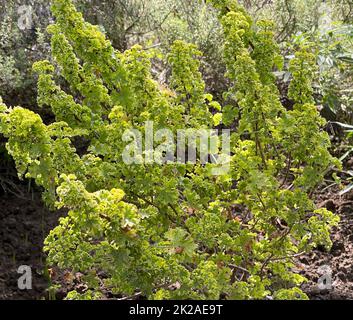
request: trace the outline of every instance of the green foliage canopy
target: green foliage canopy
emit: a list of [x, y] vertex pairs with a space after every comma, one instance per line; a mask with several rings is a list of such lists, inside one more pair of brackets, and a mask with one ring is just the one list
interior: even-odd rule
[[[267, 21], [258, 21], [255, 25], [246, 11], [233, 0], [209, 2], [218, 10], [225, 41], [224, 54], [230, 86], [224, 94], [230, 104], [223, 106], [223, 125], [239, 124], [231, 139], [232, 144], [231, 169], [227, 175], [213, 176], [210, 172], [211, 164], [126, 164], [121, 160], [125, 145], [123, 138], [125, 129], [133, 128], [144, 131], [146, 120], [154, 121], [155, 129], [168, 128], [174, 132], [178, 129], [191, 128], [209, 129], [213, 127], [211, 108], [221, 107], [205, 89], [205, 84], [199, 71], [200, 63], [197, 57], [202, 54], [192, 45], [178, 40], [173, 44], [167, 58], [172, 74], [169, 88], [161, 87], [151, 76], [152, 53], [137, 46], [123, 52], [117, 51], [98, 28], [86, 22], [70, 0], [54, 0], [52, 8], [56, 21], [48, 30], [52, 37], [52, 52], [55, 63], [40, 61], [33, 68], [38, 74], [38, 104], [50, 106], [56, 120], [47, 126], [38, 115], [22, 107], [9, 108], [0, 104], [0, 132], [8, 138], [7, 149], [15, 161], [20, 175], [32, 178], [44, 189], [44, 197], [49, 205], [70, 210], [44, 242], [49, 262], [65, 269], [83, 272], [93, 298], [99, 298], [100, 284], [97, 273], [102, 270], [107, 276], [103, 284], [117, 294], [130, 295], [137, 290], [150, 299], [218, 299], [222, 296], [231, 299], [262, 299], [270, 295], [279, 299], [308, 298], [298, 287], [305, 279], [293, 271], [293, 257], [320, 244], [330, 248], [329, 229], [338, 223], [338, 217], [325, 209], [316, 209], [310, 195], [330, 167], [339, 164], [328, 152], [329, 137], [321, 128], [324, 123], [313, 103], [311, 85], [315, 68], [315, 58], [309, 46], [302, 47], [291, 62], [290, 70], [293, 76], [289, 95], [295, 102], [294, 110], [288, 112], [281, 104], [273, 73], [274, 68], [282, 68], [282, 58], [274, 38], [274, 25]], [[84, 139], [90, 143], [83, 155], [77, 152], [73, 141], [78, 138]], [[57, 71], [70, 85], [70, 93], [63, 90], [55, 81]], [[73, 291], [68, 298], [89, 298]]]

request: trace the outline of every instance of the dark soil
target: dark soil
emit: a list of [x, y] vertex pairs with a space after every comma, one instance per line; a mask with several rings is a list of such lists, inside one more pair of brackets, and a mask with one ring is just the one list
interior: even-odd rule
[[[51, 229], [56, 225], [60, 212], [53, 213], [46, 209], [42, 202], [38, 193], [34, 194], [25, 193], [26, 186], [19, 184], [17, 190], [23, 190], [26, 197], [20, 198], [16, 195], [5, 193], [0, 188], [0, 300], [20, 300], [29, 299], [33, 300], [42, 299], [46, 296], [46, 290], [48, 287], [48, 278], [45, 273], [45, 258], [42, 251], [44, 239]], [[32, 271], [32, 290], [19, 290], [17, 282], [21, 275], [16, 272], [21, 265], [25, 265], [31, 267]]]
[[[331, 211], [339, 215], [341, 219], [339, 226], [333, 230], [332, 235], [333, 246], [330, 252], [326, 252], [323, 248], [318, 248], [308, 255], [300, 257], [298, 263], [298, 271], [310, 281], [302, 286], [311, 299], [318, 300], [349, 300], [353, 299], [353, 191], [342, 196], [339, 195], [340, 191], [336, 186], [330, 190], [326, 190], [317, 196], [317, 202], [319, 207], [325, 207]], [[320, 290], [318, 285], [320, 277], [324, 274], [331, 277], [332, 289]], [[331, 276], [329, 271], [324, 271], [325, 266], [329, 267], [332, 271]]]

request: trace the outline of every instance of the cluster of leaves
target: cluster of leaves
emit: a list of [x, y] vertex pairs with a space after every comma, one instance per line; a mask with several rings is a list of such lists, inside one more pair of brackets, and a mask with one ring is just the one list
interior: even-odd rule
[[[308, 297], [298, 288], [305, 279], [293, 271], [294, 257], [320, 244], [330, 248], [329, 229], [338, 223], [338, 217], [325, 209], [316, 209], [310, 195], [330, 167], [339, 165], [327, 150], [330, 144], [328, 135], [320, 129], [324, 124], [313, 103], [312, 83], [315, 72], [315, 57], [309, 46], [301, 47], [289, 66], [293, 77], [289, 94], [295, 105], [291, 112], [282, 107], [273, 71], [284, 64], [274, 37], [274, 27], [271, 22], [260, 20], [255, 25], [249, 15], [233, 0], [209, 0], [218, 12], [224, 38], [224, 54], [230, 86], [224, 94], [228, 104], [221, 107], [206, 90], [200, 70], [199, 52], [195, 46], [181, 41], [174, 41], [167, 58], [171, 71], [170, 87], [162, 87], [152, 78], [151, 67], [152, 53], [137, 45], [123, 52], [116, 51], [99, 28], [86, 22], [70, 0], [53, 0], [52, 9], [57, 22], [49, 27], [54, 63], [42, 61], [35, 64], [34, 69], [38, 74], [38, 104], [51, 107], [56, 120], [47, 126], [37, 114], [21, 107], [9, 108], [0, 103], [0, 132], [8, 138], [7, 149], [15, 161], [20, 175], [34, 179], [44, 190], [44, 198], [49, 205], [70, 210], [45, 240], [49, 263], [74, 272], [82, 271], [89, 290], [82, 296], [76, 292], [70, 293], [68, 298], [99, 298], [102, 282], [116, 294], [131, 295], [137, 291], [150, 299], [263, 299], [269, 296], [279, 299], [302, 299]], [[146, 120], [154, 121], [155, 129], [210, 129], [214, 126], [211, 108], [222, 108], [222, 120], [218, 114], [216, 121], [226, 127], [238, 123], [237, 130], [231, 134], [230, 172], [216, 177], [210, 172], [217, 164], [179, 163], [162, 165], [152, 162], [125, 164], [122, 158], [126, 145], [125, 129], [135, 128], [144, 133]], [[78, 153], [74, 145], [78, 138], [87, 140], [87, 150]], [[70, 94], [55, 82], [57, 72], [70, 86]], [[154, 151], [147, 150], [144, 156], [149, 158]], [[104, 272], [104, 281], [96, 274]]]
[[[74, 0], [75, 4], [84, 14], [86, 20], [96, 25], [109, 37], [114, 48], [123, 51], [138, 43], [148, 46], [160, 46], [165, 53], [175, 39], [186, 40], [197, 45], [205, 54], [206, 60], [203, 68], [209, 70], [221, 65], [215, 63], [221, 54], [220, 47], [216, 44], [220, 34], [220, 28], [215, 12], [203, 3], [198, 1], [174, 0], [119, 0], [107, 1], [85, 0]], [[8, 104], [14, 105], [26, 102], [26, 106], [33, 108], [35, 103], [34, 79], [31, 70], [31, 66], [35, 61], [43, 59], [50, 59], [49, 36], [44, 32], [45, 27], [52, 19], [49, 8], [50, 3], [46, 1], [27, 1], [15, 0], [7, 1], [1, 0], [0, 16], [2, 21], [0, 29], [0, 94]], [[32, 24], [30, 29], [19, 30], [18, 23], [23, 12], [18, 10], [24, 5], [32, 10], [30, 17]], [[217, 84], [217, 79], [209, 79], [209, 83]], [[207, 72], [210, 76], [219, 72]]]

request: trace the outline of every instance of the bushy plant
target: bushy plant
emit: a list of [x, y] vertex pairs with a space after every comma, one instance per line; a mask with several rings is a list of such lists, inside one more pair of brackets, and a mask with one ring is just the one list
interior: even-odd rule
[[[104, 272], [104, 285], [116, 294], [131, 295], [137, 292], [150, 299], [263, 299], [269, 296], [279, 299], [297, 299], [308, 298], [298, 287], [306, 279], [292, 271], [295, 257], [319, 244], [330, 247], [329, 229], [338, 223], [338, 217], [325, 209], [316, 209], [310, 195], [322, 180], [327, 170], [338, 163], [327, 150], [330, 145], [329, 137], [321, 128], [324, 123], [313, 104], [312, 83], [315, 71], [315, 57], [309, 46], [301, 47], [289, 67], [293, 77], [289, 94], [295, 103], [293, 110], [288, 111], [281, 105], [273, 70], [282, 67], [282, 59], [274, 37], [274, 25], [267, 21], [260, 21], [255, 25], [249, 15], [233, 0], [209, 1], [218, 11], [224, 35], [224, 54], [230, 86], [224, 96], [228, 103], [222, 107], [205, 90], [205, 84], [199, 71], [201, 53], [194, 46], [181, 41], [174, 42], [167, 59], [172, 71], [169, 88], [160, 86], [151, 75], [151, 53], [136, 45], [123, 53], [116, 50], [98, 28], [87, 23], [69, 0], [54, 0], [52, 10], [57, 22], [48, 29], [52, 37], [52, 52], [55, 63], [40, 61], [33, 68], [38, 74], [38, 103], [50, 107], [57, 121], [45, 125], [39, 115], [20, 107], [8, 108], [2, 103], [0, 107], [0, 132], [8, 138], [7, 149], [15, 160], [20, 176], [34, 179], [44, 190], [44, 198], [49, 205], [70, 210], [44, 242], [49, 264], [74, 271], [81, 271], [90, 290], [83, 295], [84, 299], [99, 298], [101, 283], [97, 273]], [[122, 160], [127, 141], [125, 129], [146, 130], [146, 121], [153, 121], [156, 130], [166, 128], [174, 131], [187, 128], [210, 129], [221, 121], [224, 127], [239, 123], [231, 138], [230, 171], [215, 177], [212, 173], [217, 164], [189, 163], [161, 164], [157, 161], [138, 161], [128, 164]], [[63, 90], [55, 81], [57, 72], [70, 84], [70, 93]], [[87, 142], [87, 148], [78, 152], [74, 144], [79, 138]], [[163, 157], [163, 151], [155, 145], [154, 159]], [[221, 109], [222, 115], [213, 116], [210, 110]], [[69, 298], [83, 298], [76, 292], [71, 292]], [[153, 151], [148, 150], [142, 155], [147, 159]]]
[[[337, 17], [336, 6], [332, 3], [320, 4], [320, 13], [319, 18], [313, 27], [304, 32], [300, 32], [292, 36], [290, 43], [287, 43], [286, 50], [290, 52], [297, 46], [300, 46], [308, 42], [315, 44], [315, 49], [317, 53], [317, 62], [319, 67], [316, 71], [316, 75], [314, 84], [315, 90], [315, 101], [321, 110], [321, 114], [328, 120], [348, 123], [352, 123], [352, 110], [351, 106], [353, 99], [352, 92], [350, 89], [350, 85], [352, 77], [353, 54], [352, 47], [352, 25], [345, 24], [343, 18], [336, 21]], [[287, 82], [290, 80], [290, 73], [286, 72], [281, 72], [281, 79]], [[288, 53], [287, 58], [288, 62], [294, 56]]]

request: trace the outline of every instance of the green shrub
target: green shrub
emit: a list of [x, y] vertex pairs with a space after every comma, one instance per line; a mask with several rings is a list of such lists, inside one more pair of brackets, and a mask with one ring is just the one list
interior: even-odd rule
[[[52, 52], [55, 64], [45, 61], [36, 63], [33, 68], [38, 74], [38, 102], [51, 108], [57, 120], [47, 126], [38, 115], [22, 107], [10, 108], [0, 104], [0, 132], [8, 138], [7, 149], [14, 159], [20, 176], [32, 178], [45, 190], [44, 197], [49, 205], [70, 210], [68, 214], [44, 241], [49, 263], [64, 269], [83, 272], [90, 291], [84, 295], [84, 299], [99, 298], [100, 284], [97, 273], [103, 271], [106, 276], [103, 284], [117, 294], [131, 295], [137, 291], [150, 299], [264, 299], [267, 295], [280, 299], [307, 298], [298, 287], [306, 279], [292, 271], [295, 257], [319, 244], [330, 248], [330, 228], [338, 223], [338, 217], [325, 209], [316, 209], [310, 194], [322, 180], [327, 170], [338, 163], [326, 150], [330, 145], [329, 137], [321, 128], [324, 123], [313, 104], [311, 85], [315, 70], [315, 57], [309, 46], [301, 47], [289, 66], [293, 76], [289, 97], [295, 101], [294, 109], [288, 112], [281, 104], [273, 73], [274, 68], [281, 68], [283, 60], [274, 39], [274, 27], [271, 22], [260, 21], [255, 25], [249, 15], [233, 1], [210, 1], [218, 11], [224, 35], [224, 54], [230, 86], [224, 94], [229, 104], [222, 107], [223, 115], [214, 117], [210, 111], [221, 107], [205, 89], [198, 58], [201, 54], [194, 46], [181, 41], [174, 42], [167, 59], [172, 71], [169, 88], [160, 86], [151, 76], [152, 53], [137, 46], [123, 52], [116, 51], [98, 28], [84, 21], [69, 0], [54, 0], [52, 10], [57, 22], [48, 29], [52, 37]], [[126, 146], [124, 130], [133, 128], [144, 132], [148, 120], [153, 121], [156, 130], [166, 128], [175, 133], [179, 128], [211, 129], [222, 120], [224, 126], [239, 122], [231, 138], [230, 171], [216, 177], [211, 173], [217, 164], [203, 164], [200, 158], [196, 163], [159, 164], [154, 162], [126, 164], [122, 157]], [[55, 81], [57, 72], [70, 84], [70, 93], [65, 92]], [[79, 154], [73, 146], [78, 137], [88, 142], [88, 148]], [[73, 291], [68, 298], [80, 299], [80, 295]]]

